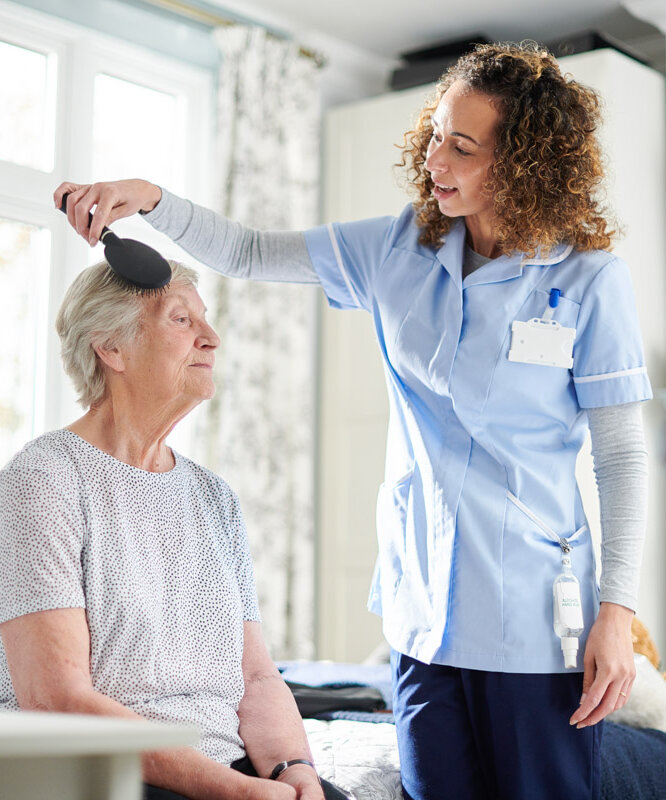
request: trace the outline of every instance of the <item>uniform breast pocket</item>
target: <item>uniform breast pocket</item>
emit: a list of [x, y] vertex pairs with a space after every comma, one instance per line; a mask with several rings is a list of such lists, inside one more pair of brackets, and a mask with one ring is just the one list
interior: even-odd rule
[[[528, 363], [522, 360], [511, 360], [510, 353], [512, 349], [512, 337], [517, 336], [510, 323], [507, 328], [494, 375], [489, 397], [492, 405], [498, 401], [503, 408], [519, 410], [526, 423], [544, 414], [549, 417], [553, 409], [570, 406], [574, 411], [577, 403], [571, 368], [540, 363]], [[514, 320], [527, 324], [530, 320], [541, 317], [548, 303], [549, 291], [535, 290], [523, 305]], [[575, 330], [580, 305], [562, 296], [553, 318], [561, 327]], [[514, 350], [521, 351], [514, 342]]]
[[[528, 319], [514, 319], [511, 324], [511, 341], [508, 357], [510, 361], [532, 364], [539, 366], [552, 366], [567, 369], [573, 367], [573, 349], [576, 333], [575, 322], [565, 319], [573, 316], [570, 302], [552, 308], [547, 304], [542, 315], [532, 316]], [[537, 290], [528, 300], [525, 305], [543, 302], [542, 291]], [[558, 320], [552, 315], [559, 310]]]

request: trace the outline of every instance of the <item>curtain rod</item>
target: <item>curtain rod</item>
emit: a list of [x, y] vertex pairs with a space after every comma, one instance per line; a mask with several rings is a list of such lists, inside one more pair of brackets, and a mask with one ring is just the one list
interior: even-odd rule
[[[238, 24], [236, 21], [210, 11], [198, 8], [186, 2], [181, 2], [181, 0], [144, 0], [145, 3], [164, 9], [185, 18], [213, 27], [232, 26]], [[299, 54], [314, 61], [318, 68], [325, 66], [325, 59], [318, 53], [312, 50], [300, 47]]]

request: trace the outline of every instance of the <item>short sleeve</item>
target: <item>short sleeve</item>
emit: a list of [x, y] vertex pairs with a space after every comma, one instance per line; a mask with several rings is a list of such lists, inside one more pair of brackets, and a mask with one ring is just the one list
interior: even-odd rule
[[27, 464], [18, 456], [0, 474], [0, 623], [33, 612], [62, 608], [85, 607], [81, 554], [83, 546], [85, 527], [78, 490], [78, 482], [68, 469]]
[[390, 241], [396, 221], [395, 217], [382, 217], [346, 223], [336, 223], [325, 225], [306, 231], [304, 235], [311, 260], [330, 305], [336, 308], [371, 310], [374, 291], [374, 278], [390, 249]]
[[245, 523], [237, 495], [232, 492], [231, 521], [231, 531], [235, 570], [243, 611], [243, 620], [248, 621], [261, 621], [253, 572], [253, 567]]
[[597, 273], [582, 298], [577, 327], [573, 371], [576, 392], [580, 408], [601, 407], [651, 399], [652, 392], [645, 364], [642, 342], [632, 283], [628, 267], [622, 260], [615, 257]]

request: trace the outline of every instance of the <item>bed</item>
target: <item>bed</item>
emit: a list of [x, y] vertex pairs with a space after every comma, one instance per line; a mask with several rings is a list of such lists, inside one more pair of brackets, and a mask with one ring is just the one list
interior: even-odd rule
[[[636, 655], [637, 677], [629, 703], [606, 722], [602, 746], [602, 800], [666, 800], [666, 682], [644, 656]], [[303, 720], [320, 776], [334, 782], [358, 800], [398, 800], [402, 798], [395, 726], [388, 710], [368, 712], [341, 708], [327, 711]], [[390, 710], [390, 677], [388, 664], [368, 666], [322, 662], [288, 662], [279, 665], [287, 683], [317, 687], [342, 687], [354, 684], [376, 687]]]

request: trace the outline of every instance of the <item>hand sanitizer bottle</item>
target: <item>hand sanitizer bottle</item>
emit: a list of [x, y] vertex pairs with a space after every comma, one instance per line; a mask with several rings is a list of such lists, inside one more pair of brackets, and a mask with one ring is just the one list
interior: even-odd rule
[[564, 660], [565, 668], [576, 668], [577, 664], [578, 638], [583, 633], [584, 627], [580, 589], [580, 585], [571, 568], [571, 560], [569, 554], [572, 547], [563, 539], [559, 542], [562, 549], [562, 571], [555, 580], [553, 586], [554, 616], [554, 628], [556, 635], [560, 637]]

